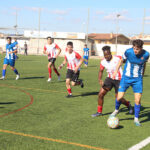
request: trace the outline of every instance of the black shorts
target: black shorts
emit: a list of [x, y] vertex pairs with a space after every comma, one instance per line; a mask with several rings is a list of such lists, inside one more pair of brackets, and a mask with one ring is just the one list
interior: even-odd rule
[[76, 82], [77, 82], [77, 81], [79, 77], [80, 72], [79, 70], [76, 74], [73, 70], [68, 69], [67, 71], [66, 78], [67, 80], [68, 78], [72, 80], [70, 81]]
[[120, 84], [120, 80], [114, 80], [108, 77], [105, 79], [103, 86], [102, 87], [102, 88], [109, 91], [114, 87], [115, 91], [115, 93], [118, 93], [119, 86]]
[[55, 63], [56, 59], [57, 58], [51, 58], [47, 60], [53, 64]]

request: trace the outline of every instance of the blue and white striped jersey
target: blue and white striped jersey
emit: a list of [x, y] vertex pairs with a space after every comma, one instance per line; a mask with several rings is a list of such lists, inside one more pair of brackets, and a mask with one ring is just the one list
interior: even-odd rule
[[85, 48], [83, 49], [84, 51], [84, 56], [90, 57], [89, 56], [89, 48]]
[[15, 46], [18, 44], [15, 42], [14, 43], [8, 44], [6, 44], [6, 54], [5, 58], [8, 59], [14, 59], [15, 61], [15, 53], [10, 54], [8, 53], [15, 50]]
[[144, 65], [145, 63], [148, 59], [149, 58], [149, 54], [146, 50], [142, 50], [142, 53], [139, 55], [135, 55], [133, 48], [129, 48], [131, 49], [126, 50], [123, 56], [123, 59], [127, 60], [126, 61], [124, 68], [123, 76], [125, 76], [133, 78], [135, 77], [136, 78], [141, 78], [143, 75]]

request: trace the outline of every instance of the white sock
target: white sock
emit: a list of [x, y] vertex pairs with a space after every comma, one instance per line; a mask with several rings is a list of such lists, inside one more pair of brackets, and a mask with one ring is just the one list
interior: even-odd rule
[[134, 120], [134, 122], [139, 122], [138, 118], [135, 117]]

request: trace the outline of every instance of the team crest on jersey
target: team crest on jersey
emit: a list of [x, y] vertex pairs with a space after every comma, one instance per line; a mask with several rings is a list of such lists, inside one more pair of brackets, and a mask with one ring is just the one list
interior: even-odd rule
[[141, 60], [145, 59], [143, 58], [145, 57], [141, 57]]

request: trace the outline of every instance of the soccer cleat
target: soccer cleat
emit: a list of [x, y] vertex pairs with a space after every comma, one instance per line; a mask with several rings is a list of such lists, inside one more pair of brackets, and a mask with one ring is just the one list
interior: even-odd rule
[[5, 78], [3, 75], [0, 79], [0, 80], [4, 80]]
[[137, 126], [141, 126], [140, 122], [138, 121], [134, 121], [134, 124]]
[[109, 117], [115, 117], [119, 112], [119, 110], [115, 110]]
[[19, 73], [17, 76], [16, 74], [16, 79], [17, 81], [20, 77]]
[[72, 96], [73, 95], [69, 94], [65, 97], [67, 98], [71, 98]]
[[131, 104], [129, 104], [128, 111], [129, 109], [129, 114], [133, 114], [133, 109]]
[[59, 82], [61, 77], [61, 76], [59, 74], [58, 79]]
[[81, 88], [84, 88], [84, 84], [82, 80], [80, 81], [81, 83], [80, 84]]
[[48, 78], [47, 82], [51, 82], [51, 78]]
[[96, 113], [90, 116], [95, 117], [102, 116], [102, 113], [96, 112], [98, 113]]

